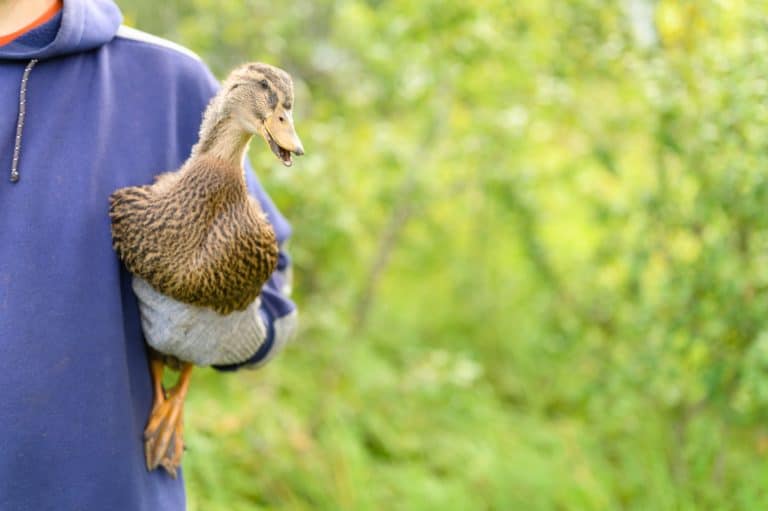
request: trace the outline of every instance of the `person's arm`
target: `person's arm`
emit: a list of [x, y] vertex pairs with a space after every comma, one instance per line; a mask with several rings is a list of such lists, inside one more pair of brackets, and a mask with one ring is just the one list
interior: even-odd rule
[[275, 231], [279, 246], [277, 267], [263, 287], [259, 296], [245, 310], [221, 315], [210, 309], [179, 302], [156, 291], [145, 280], [134, 277], [133, 288], [139, 300], [144, 336], [148, 344], [157, 351], [200, 366], [212, 366], [217, 369], [227, 371], [248, 367], [254, 368], [263, 365], [277, 354], [295, 334], [297, 323], [296, 305], [289, 299], [291, 280], [290, 260], [283, 248], [290, 233], [290, 226], [282, 216], [259, 184], [248, 165], [246, 165], [248, 188], [261, 205]]
[[[209, 365], [223, 371], [260, 367], [275, 356], [295, 335], [297, 324], [297, 310], [290, 298], [291, 274], [290, 260], [284, 248], [292, 228], [276, 207], [257, 179], [246, 157], [244, 163], [246, 180], [249, 192], [257, 199], [274, 229], [279, 246], [278, 265], [254, 303], [244, 311], [222, 316], [211, 310], [198, 308], [172, 300], [156, 292], [145, 282], [134, 281], [133, 287], [140, 301], [144, 334], [148, 344], [159, 352], [201, 365]], [[198, 108], [191, 105], [193, 98], [200, 97], [199, 112], [203, 110], [208, 101], [220, 87], [211, 73], [203, 66], [203, 79], [192, 81], [184, 105], [196, 112]]]
[[213, 365], [217, 370], [230, 371], [242, 368], [257, 368], [271, 360], [295, 335], [298, 323], [298, 312], [295, 304], [290, 298], [292, 283], [292, 272], [291, 261], [284, 247], [291, 233], [291, 227], [277, 209], [256, 178], [247, 159], [245, 165], [247, 183], [249, 190], [259, 201], [276, 231], [280, 248], [277, 267], [263, 288], [260, 297], [261, 302], [259, 311], [265, 327], [265, 335], [263, 345], [248, 359], [237, 364]]

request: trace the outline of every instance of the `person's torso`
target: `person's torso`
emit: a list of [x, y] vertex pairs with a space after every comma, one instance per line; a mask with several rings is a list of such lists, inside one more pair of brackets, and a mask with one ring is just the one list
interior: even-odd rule
[[0, 61], [0, 390], [0, 509], [45, 511], [49, 509], [92, 510], [94, 503], [102, 503], [101, 509], [128, 510], [180, 510], [184, 508], [184, 484], [160, 471], [149, 473], [145, 470], [142, 435], [152, 398], [146, 354], [130, 280], [112, 249], [108, 213], [108, 195], [118, 187], [151, 182], [153, 175], [179, 167], [195, 141], [203, 109], [215, 86], [198, 61], [173, 49], [120, 37], [98, 49], [37, 62], [26, 81], [25, 115], [19, 155], [19, 182], [11, 183], [10, 172], [16, 139], [21, 77], [28, 61]]

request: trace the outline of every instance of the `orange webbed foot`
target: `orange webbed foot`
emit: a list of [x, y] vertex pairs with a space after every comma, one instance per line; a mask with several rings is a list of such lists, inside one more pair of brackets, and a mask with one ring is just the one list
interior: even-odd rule
[[192, 364], [185, 364], [182, 368], [178, 384], [166, 392], [159, 383], [162, 373], [162, 366], [159, 371], [153, 360], [152, 374], [155, 379], [155, 399], [149, 421], [144, 431], [146, 467], [150, 471], [162, 466], [172, 477], [177, 478], [177, 471], [181, 464], [181, 460], [184, 449], [183, 432], [183, 410]]

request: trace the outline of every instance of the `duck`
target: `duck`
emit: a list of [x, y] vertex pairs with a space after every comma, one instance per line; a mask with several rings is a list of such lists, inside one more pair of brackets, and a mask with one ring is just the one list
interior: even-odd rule
[[[291, 167], [294, 157], [305, 153], [295, 129], [292, 112], [294, 98], [292, 77], [285, 71], [269, 64], [254, 62], [239, 66], [230, 73], [205, 110], [199, 132], [199, 138], [187, 160], [177, 170], [159, 174], [152, 184], [120, 188], [109, 196], [113, 248], [136, 282], [146, 286], [164, 300], [223, 317], [245, 311], [255, 303], [264, 284], [277, 267], [278, 245], [274, 231], [258, 202], [247, 190], [243, 162], [251, 139], [258, 134], [282, 164]], [[183, 452], [183, 408], [195, 363], [150, 349], [149, 362], [154, 395], [153, 406], [143, 435], [147, 470], [162, 467], [175, 478]], [[163, 375], [167, 366], [179, 372], [177, 383], [167, 391], [163, 386]]]

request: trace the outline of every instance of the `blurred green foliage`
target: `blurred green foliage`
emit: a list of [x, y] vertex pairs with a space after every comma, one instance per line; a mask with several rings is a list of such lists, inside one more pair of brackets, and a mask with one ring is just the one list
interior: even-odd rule
[[195, 377], [187, 419], [189, 448], [184, 466], [191, 511], [288, 510], [738, 510], [767, 508], [768, 323], [768, 2], [740, 0], [510, 1], [256, 0], [121, 0], [128, 23], [187, 45], [200, 54], [219, 76], [243, 60], [263, 60], [288, 69], [297, 82], [296, 121], [308, 154], [286, 170], [256, 140], [250, 154], [262, 181], [295, 228], [291, 249], [303, 324], [299, 339], [276, 361], [262, 371], [227, 375], [200, 371]]

